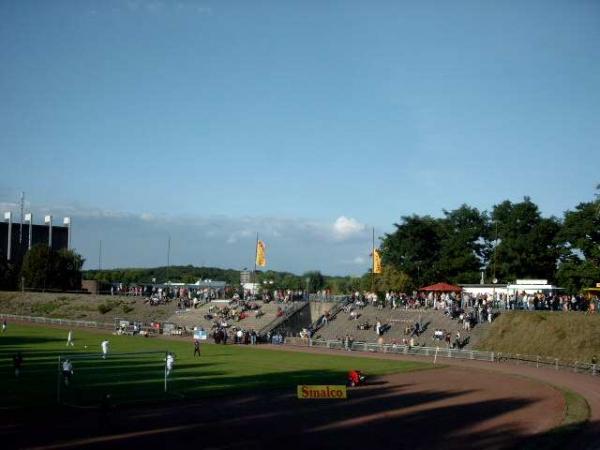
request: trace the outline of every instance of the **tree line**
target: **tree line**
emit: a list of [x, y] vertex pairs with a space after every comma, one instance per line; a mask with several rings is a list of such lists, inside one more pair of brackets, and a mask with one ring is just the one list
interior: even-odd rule
[[[380, 292], [391, 290], [408, 292], [438, 281], [454, 283], [479, 283], [482, 271], [486, 282], [508, 283], [523, 278], [547, 279], [565, 288], [567, 293], [575, 293], [600, 281], [600, 197], [597, 193], [596, 199], [578, 204], [573, 210], [566, 211], [562, 217], [543, 217], [537, 205], [528, 196], [519, 202], [504, 201], [496, 205], [489, 211], [482, 211], [465, 204], [451, 211], [444, 210], [442, 217], [415, 214], [401, 217], [400, 221], [394, 224], [394, 231], [381, 237], [382, 273], [372, 277], [370, 270], [360, 277], [344, 276], [326, 276], [317, 271], [307, 272], [301, 275], [275, 271], [257, 271], [256, 281], [269, 289], [304, 289], [308, 286], [311, 293], [327, 288], [333, 295], [373, 289]], [[83, 273], [86, 278], [109, 282], [141, 283], [153, 280], [193, 283], [199, 279], [210, 279], [224, 281], [233, 286], [240, 285], [240, 275], [238, 270], [188, 266], [139, 269], [90, 270]]]
[[408, 276], [410, 287], [421, 286], [440, 281], [456, 283], [479, 283], [483, 271], [486, 282], [510, 283], [522, 278], [547, 279], [553, 281], [571, 293], [579, 292], [583, 287], [589, 287], [600, 281], [600, 199], [597, 194], [595, 200], [581, 203], [572, 210], [566, 211], [562, 218], [542, 216], [537, 205], [528, 197], [516, 203], [507, 200], [494, 206], [490, 212], [478, 210], [465, 204], [455, 210], [443, 212], [443, 216], [439, 218], [415, 215], [402, 217], [399, 223], [394, 224], [395, 230], [382, 238], [381, 248], [383, 265], [395, 268]]
[[55, 250], [44, 244], [37, 244], [27, 251], [22, 260], [16, 260], [9, 262], [5, 260], [0, 260], [0, 289], [7, 289], [11, 290], [20, 288], [46, 290], [72, 291], [81, 290], [82, 268], [85, 261], [82, 256], [71, 250], [65, 249]]
[[[372, 277], [370, 270], [361, 277], [343, 276], [327, 276], [318, 271], [312, 271], [299, 275], [287, 272], [269, 271], [257, 271], [256, 281], [269, 289], [308, 289], [312, 292], [326, 289], [335, 294], [374, 289], [380, 292], [391, 290], [407, 292], [438, 281], [456, 283], [479, 283], [482, 271], [486, 282], [508, 283], [520, 278], [548, 279], [565, 288], [567, 293], [575, 293], [600, 281], [600, 184], [595, 199], [580, 203], [574, 209], [566, 211], [561, 218], [543, 217], [537, 205], [528, 197], [516, 203], [507, 200], [493, 206], [489, 213], [465, 204], [451, 211], [444, 210], [442, 217], [415, 214], [401, 217], [400, 221], [394, 224], [394, 231], [381, 237], [382, 273]], [[80, 288], [83, 260], [81, 256], [69, 250], [54, 251], [43, 244], [32, 248], [21, 262], [11, 264], [0, 260], [0, 288], [13, 289], [18, 287], [22, 277], [27, 288], [72, 290]], [[200, 279], [209, 279], [223, 281], [232, 286], [239, 286], [240, 274], [239, 270], [189, 266], [182, 266], [83, 271], [84, 278], [107, 282], [149, 283], [153, 280], [192, 283]]]

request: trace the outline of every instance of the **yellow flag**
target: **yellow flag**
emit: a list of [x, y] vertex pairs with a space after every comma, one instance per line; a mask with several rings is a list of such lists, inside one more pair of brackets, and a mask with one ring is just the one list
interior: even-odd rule
[[257, 244], [256, 257], [256, 263], [257, 265], [262, 267], [266, 266], [266, 260], [265, 245], [263, 241], [259, 240], [258, 240]]
[[375, 249], [374, 248], [373, 255], [373, 273], [378, 274], [382, 272], [382, 269], [381, 258], [379, 250]]

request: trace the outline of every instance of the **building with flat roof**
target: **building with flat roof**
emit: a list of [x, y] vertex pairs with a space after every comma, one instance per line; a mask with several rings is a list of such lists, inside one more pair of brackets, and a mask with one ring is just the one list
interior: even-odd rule
[[[29, 247], [29, 239], [30, 233], [29, 229], [31, 226], [31, 246], [38, 244], [49, 245], [49, 226], [24, 223], [12, 223], [10, 241], [10, 258], [9, 255], [9, 235], [9, 224], [3, 220], [0, 224], [0, 258], [13, 261], [22, 261]], [[69, 231], [67, 226], [60, 226], [52, 225], [52, 249], [57, 250], [68, 248]]]

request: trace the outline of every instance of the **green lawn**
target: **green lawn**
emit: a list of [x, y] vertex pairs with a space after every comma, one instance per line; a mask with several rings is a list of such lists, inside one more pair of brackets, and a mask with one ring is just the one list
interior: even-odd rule
[[[75, 371], [70, 388], [61, 388], [61, 397], [64, 402], [80, 405], [97, 404], [105, 393], [110, 393], [115, 403], [162, 400], [166, 398], [195, 398], [243, 391], [250, 392], [289, 388], [294, 393], [296, 384], [344, 384], [347, 370], [358, 369], [372, 376], [431, 368], [432, 364], [377, 359], [266, 350], [259, 347], [203, 344], [201, 358], [193, 358], [193, 346], [191, 342], [153, 338], [114, 336], [107, 332], [103, 333], [74, 330], [75, 347], [66, 347], [67, 330], [29, 325], [19, 325], [12, 323], [0, 338], [0, 382], [6, 395], [0, 396], [0, 408], [57, 404], [58, 355], [71, 355]], [[163, 394], [164, 366], [164, 354], [155, 353], [119, 356], [119, 353], [159, 351], [164, 353], [168, 350], [176, 355], [175, 369], [168, 380], [168, 394]], [[17, 380], [13, 374], [12, 357], [18, 351], [22, 352], [24, 360], [21, 376]], [[105, 339], [110, 341], [112, 355], [106, 361], [100, 358], [100, 342]], [[83, 354], [96, 353], [98, 357], [79, 359]]]

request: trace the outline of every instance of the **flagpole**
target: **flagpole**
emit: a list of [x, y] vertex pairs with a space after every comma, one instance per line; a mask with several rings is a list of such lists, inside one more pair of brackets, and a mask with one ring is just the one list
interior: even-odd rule
[[374, 278], [375, 272], [374, 273], [375, 266], [374, 268], [375, 262], [375, 255], [374, 250], [375, 252], [374, 245], [375, 239], [374, 226], [372, 229], [372, 276], [371, 291], [374, 292]]
[[[253, 280], [254, 287], [255, 292], [256, 290], [256, 272], [257, 264], [258, 240], [259, 242], [258, 236], [259, 238], [258, 233], [257, 231], [256, 236], [255, 250], [254, 267], [254, 282]], [[256, 294], [256, 292], [253, 293]]]

